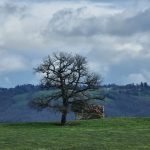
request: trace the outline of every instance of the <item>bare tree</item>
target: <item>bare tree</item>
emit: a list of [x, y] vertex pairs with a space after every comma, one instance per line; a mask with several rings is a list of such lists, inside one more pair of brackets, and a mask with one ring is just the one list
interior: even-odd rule
[[[69, 110], [69, 105], [75, 101], [80, 100], [85, 101], [97, 99], [101, 100], [104, 98], [98, 95], [93, 95], [92, 96], [91, 91], [99, 88], [99, 84], [101, 80], [98, 75], [89, 72], [88, 66], [86, 58], [79, 55], [74, 55], [67, 53], [62, 52], [58, 53], [54, 53], [52, 56], [48, 56], [45, 60], [44, 58], [42, 65], [41, 63], [36, 69], [35, 67], [35, 72], [44, 74], [42, 79], [41, 82], [44, 87], [56, 87], [56, 89], [54, 93], [49, 96], [42, 98], [33, 101], [34, 105], [39, 106], [44, 108], [47, 107], [57, 107], [62, 112], [61, 123], [63, 126], [66, 122], [66, 120], [67, 114]], [[58, 104], [52, 106], [52, 101], [57, 101], [55, 100], [59, 100]], [[60, 106], [60, 101], [62, 102]]]

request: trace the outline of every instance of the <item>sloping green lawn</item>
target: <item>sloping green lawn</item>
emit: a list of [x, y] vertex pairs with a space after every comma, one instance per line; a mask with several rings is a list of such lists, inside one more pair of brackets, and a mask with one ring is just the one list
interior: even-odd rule
[[77, 121], [68, 123], [67, 125], [63, 127], [58, 124], [52, 123], [36, 123], [14, 124], [0, 124], [0, 150], [150, 150], [150, 118], [115, 118], [113, 119], [107, 119], [84, 121]]

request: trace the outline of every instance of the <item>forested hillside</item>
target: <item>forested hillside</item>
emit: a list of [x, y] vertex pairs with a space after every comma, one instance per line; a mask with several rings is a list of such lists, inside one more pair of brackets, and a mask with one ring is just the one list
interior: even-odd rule
[[129, 84], [124, 86], [110, 85], [110, 87], [108, 86], [105, 87], [107, 91], [106, 95], [105, 104], [106, 115], [109, 116], [128, 116], [132, 117], [137, 116], [150, 116], [150, 87], [146, 84], [148, 83], [142, 83], [139, 85]]
[[[50, 92], [46, 90], [42, 90], [39, 86], [29, 85], [23, 85], [8, 89], [4, 88], [0, 88], [0, 122], [9, 122], [40, 121], [51, 121], [55, 120], [55, 121], [59, 119], [59, 113], [56, 112], [52, 110], [38, 110], [38, 111], [29, 107], [29, 103], [33, 98], [47, 94], [51, 94], [55, 88], [51, 88]], [[106, 97], [104, 102], [100, 102], [105, 106], [105, 115], [106, 117], [127, 116], [133, 117], [138, 116], [150, 116], [150, 86], [147, 85], [147, 83], [142, 83], [138, 85], [131, 84], [123, 86], [113, 85], [105, 85], [101, 87], [103, 89], [103, 93]], [[68, 115], [69, 119], [74, 119], [74, 117], [73, 112]], [[99, 101], [96, 103], [100, 103]]]

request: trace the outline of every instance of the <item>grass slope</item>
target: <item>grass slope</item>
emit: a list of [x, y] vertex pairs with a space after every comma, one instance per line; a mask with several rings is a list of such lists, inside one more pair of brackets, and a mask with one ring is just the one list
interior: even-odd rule
[[63, 127], [57, 124], [51, 123], [38, 123], [16, 124], [0, 124], [0, 149], [7, 150], [150, 150], [150, 118], [115, 118], [113, 119], [103, 119], [99, 120], [81, 121], [77, 121], [68, 123], [68, 125]]

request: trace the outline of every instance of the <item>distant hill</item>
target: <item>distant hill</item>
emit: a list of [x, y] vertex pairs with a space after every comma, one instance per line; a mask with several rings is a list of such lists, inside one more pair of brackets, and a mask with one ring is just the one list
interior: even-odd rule
[[[31, 108], [30, 108], [28, 104], [32, 99], [41, 95], [50, 94], [54, 89], [52, 87], [50, 91], [44, 90], [41, 89], [40, 86], [36, 86], [28, 84], [29, 85], [23, 85], [17, 86], [14, 88], [7, 89], [5, 88], [0, 88], [0, 122], [23, 122], [50, 121], [55, 121], [60, 119], [60, 114], [55, 112], [52, 110], [48, 110], [38, 111]], [[105, 85], [101, 87], [106, 97], [104, 102], [101, 102], [97, 101], [97, 103], [99, 103], [105, 106], [105, 116], [108, 117], [145, 117], [150, 116], [150, 86], [146, 83], [142, 83], [138, 85], [130, 84], [123, 86], [114, 85], [114, 84], [109, 85]], [[75, 114], [71, 113], [68, 115], [68, 119], [74, 119], [74, 115]]]

